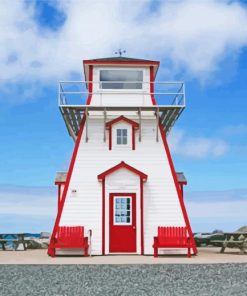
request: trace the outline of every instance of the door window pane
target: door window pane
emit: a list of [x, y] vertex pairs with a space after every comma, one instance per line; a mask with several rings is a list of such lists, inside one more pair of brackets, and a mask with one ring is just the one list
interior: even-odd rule
[[130, 225], [131, 223], [131, 198], [129, 197], [115, 197], [114, 200], [114, 225]]

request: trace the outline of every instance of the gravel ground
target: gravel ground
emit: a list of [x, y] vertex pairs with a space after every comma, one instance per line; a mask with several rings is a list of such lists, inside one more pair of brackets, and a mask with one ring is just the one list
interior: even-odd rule
[[199, 264], [187, 265], [169, 265], [0, 265], [0, 296], [11, 295], [51, 295], [55, 296], [86, 295], [145, 295], [218, 295], [247, 295], [247, 264], [211, 264], [205, 265]]

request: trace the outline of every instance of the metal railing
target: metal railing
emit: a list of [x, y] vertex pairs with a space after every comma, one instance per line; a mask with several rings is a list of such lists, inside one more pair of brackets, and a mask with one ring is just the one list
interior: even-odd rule
[[[64, 81], [60, 81], [58, 89], [58, 104], [60, 107], [67, 106], [79, 106], [87, 104], [87, 99], [89, 95], [101, 97], [99, 106], [104, 106], [102, 98], [106, 98], [106, 96], [116, 95], [123, 96], [130, 95], [141, 96], [144, 100], [147, 96], [151, 96], [155, 98], [158, 105], [169, 106], [174, 106], [185, 107], [185, 85], [183, 81], [157, 81], [153, 82], [133, 81]], [[88, 92], [89, 85], [92, 85], [92, 91]]]

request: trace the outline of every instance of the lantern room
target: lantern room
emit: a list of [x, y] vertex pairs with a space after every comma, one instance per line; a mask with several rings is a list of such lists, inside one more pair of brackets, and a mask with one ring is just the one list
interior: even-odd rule
[[[107, 58], [87, 60], [83, 61], [85, 81], [62, 81], [59, 85], [59, 107], [64, 119], [69, 134], [75, 141], [79, 131], [81, 121], [84, 114], [86, 115], [86, 121], [90, 116], [95, 116], [104, 117], [104, 124], [106, 125], [107, 120], [113, 118], [117, 115], [123, 115], [123, 112], [131, 118], [138, 117], [139, 125], [139, 141], [141, 141], [141, 121], [143, 116], [149, 116], [157, 118], [157, 129], [160, 120], [166, 134], [168, 133], [175, 122], [185, 108], [185, 89], [183, 81], [159, 81], [155, 80], [159, 66], [159, 62], [157, 61], [138, 59], [123, 57], [113, 57]], [[91, 139], [88, 132], [87, 140]], [[106, 130], [104, 136], [104, 142], [106, 137]], [[158, 130], [156, 139], [158, 142]]]

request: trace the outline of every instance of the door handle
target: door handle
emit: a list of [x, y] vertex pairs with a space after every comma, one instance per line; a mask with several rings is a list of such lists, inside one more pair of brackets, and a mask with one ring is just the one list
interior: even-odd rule
[[133, 227], [134, 231], [136, 228], [134, 225]]

